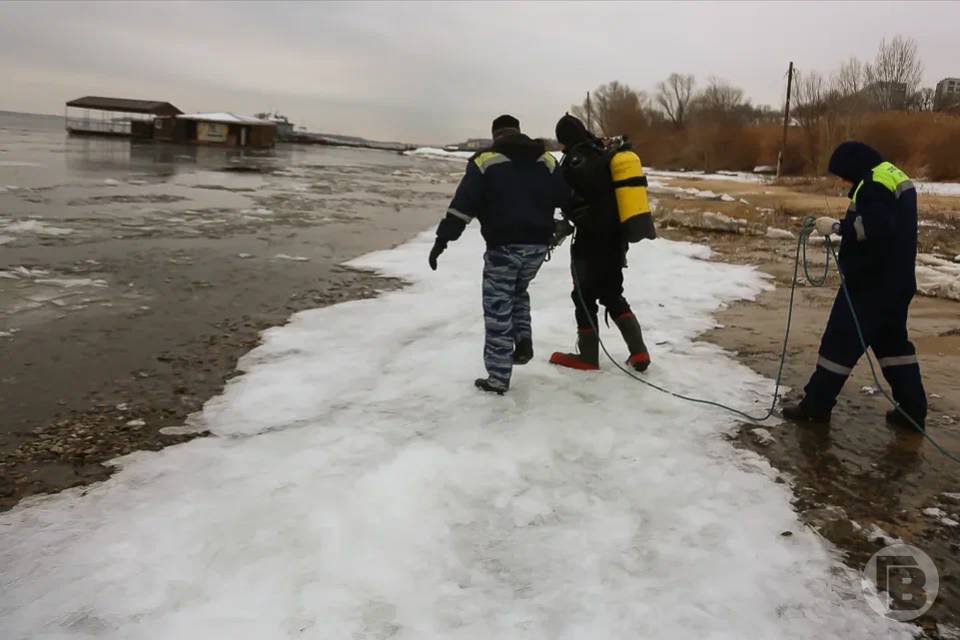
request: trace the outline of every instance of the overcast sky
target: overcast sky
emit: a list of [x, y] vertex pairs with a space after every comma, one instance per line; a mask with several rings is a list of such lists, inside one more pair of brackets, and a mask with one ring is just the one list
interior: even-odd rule
[[792, 58], [799, 68], [831, 71], [850, 55], [871, 59], [881, 38], [901, 34], [916, 39], [925, 65], [924, 85], [933, 85], [944, 76], [960, 76], [960, 3], [956, 2], [839, 2], [497, 3], [296, 3], [0, 2], [0, 109], [61, 114], [64, 102], [87, 94], [169, 100], [185, 111], [231, 111], [246, 114], [275, 108], [311, 130], [417, 142], [447, 142], [486, 135], [492, 117], [506, 111], [517, 115], [531, 135], [551, 135], [555, 120], [591, 88], [614, 79], [648, 91], [671, 72], [693, 73], [700, 81], [714, 75], [742, 87], [755, 104], [774, 104], [783, 100], [786, 66]]

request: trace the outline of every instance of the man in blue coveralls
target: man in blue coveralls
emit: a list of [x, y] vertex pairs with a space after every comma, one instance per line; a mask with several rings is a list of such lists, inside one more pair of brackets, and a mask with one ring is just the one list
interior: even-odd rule
[[[851, 141], [838, 145], [829, 162], [829, 171], [851, 184], [849, 209], [841, 222], [825, 216], [816, 221], [817, 230], [824, 235], [839, 233], [842, 238], [839, 256], [839, 266], [845, 278], [866, 343], [873, 351], [897, 403], [921, 429], [925, 427], [927, 404], [915, 348], [908, 338], [907, 323], [909, 305], [916, 291], [915, 267], [918, 235], [917, 198], [915, 187], [907, 175], [866, 144]], [[783, 417], [804, 422], [828, 423], [839, 392], [864, 351], [845, 296], [839, 290], [821, 341], [816, 369], [805, 388], [805, 396], [799, 403], [783, 407]], [[887, 412], [887, 420], [897, 426], [915, 428], [897, 409]]]

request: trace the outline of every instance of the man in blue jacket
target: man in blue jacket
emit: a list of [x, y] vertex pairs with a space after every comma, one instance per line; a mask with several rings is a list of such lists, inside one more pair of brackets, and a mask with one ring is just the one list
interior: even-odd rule
[[[897, 403], [922, 429], [925, 425], [927, 402], [914, 345], [908, 340], [907, 321], [909, 305], [916, 291], [915, 267], [917, 248], [917, 198], [914, 186], [906, 174], [863, 143], [851, 141], [838, 145], [829, 162], [829, 172], [851, 183], [849, 209], [841, 222], [825, 216], [816, 221], [817, 230], [824, 235], [839, 233], [842, 237], [839, 260], [866, 343], [872, 348]], [[805, 388], [805, 396], [800, 403], [783, 407], [783, 417], [794, 420], [819, 423], [828, 423], [837, 397], [863, 351], [846, 298], [841, 290], [835, 300], [821, 343], [816, 369]], [[895, 409], [887, 413], [888, 422], [913, 429], [909, 421]]]
[[487, 247], [484, 257], [483, 284], [483, 305], [485, 320], [485, 338], [484, 359], [488, 377], [477, 379], [474, 384], [483, 391], [504, 394], [509, 388], [513, 364], [525, 364], [533, 357], [532, 336], [528, 287], [546, 258], [548, 244], [555, 229], [554, 210], [565, 203], [569, 190], [556, 170], [556, 159], [546, 150], [542, 141], [531, 139], [521, 133], [519, 121], [509, 114], [494, 119], [492, 129], [493, 147], [472, 157], [445, 216], [437, 228], [435, 244], [429, 255], [429, 266], [436, 271], [438, 258], [449, 242], [458, 239], [469, 222], [478, 218]]

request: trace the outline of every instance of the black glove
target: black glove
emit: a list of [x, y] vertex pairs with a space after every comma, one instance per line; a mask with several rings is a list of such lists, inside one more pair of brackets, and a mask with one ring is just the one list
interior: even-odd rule
[[565, 219], [555, 221], [555, 230], [550, 243], [550, 248], [553, 249], [559, 246], [564, 240], [568, 236], [574, 232], [575, 226]]
[[437, 270], [437, 260], [446, 248], [447, 246], [447, 242], [438, 238], [437, 238], [432, 249], [431, 249], [428, 260], [430, 268], [435, 271]]

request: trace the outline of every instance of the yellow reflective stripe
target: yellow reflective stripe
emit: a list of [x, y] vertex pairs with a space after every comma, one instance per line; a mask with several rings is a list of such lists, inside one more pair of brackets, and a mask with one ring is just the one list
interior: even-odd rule
[[539, 161], [545, 163], [552, 174], [557, 164], [555, 157], [551, 153], [547, 152], [540, 157]]
[[[908, 175], [890, 162], [883, 162], [872, 169], [871, 174], [872, 180], [882, 185], [889, 190], [898, 198], [905, 192], [915, 188], [915, 187]], [[865, 181], [861, 181], [856, 188], [851, 199], [852, 202], [851, 207], [855, 210], [857, 196]]]
[[490, 166], [510, 161], [509, 158], [502, 154], [497, 152], [490, 151], [479, 154], [474, 160], [475, 163], [483, 174]]
[[910, 189], [913, 186], [908, 175], [890, 162], [883, 162], [872, 169], [872, 179], [884, 186], [898, 197], [905, 191]]
[[851, 205], [855, 210], [856, 206], [856, 201], [859, 191], [863, 185], [865, 181], [861, 181], [856, 188], [851, 198]]

